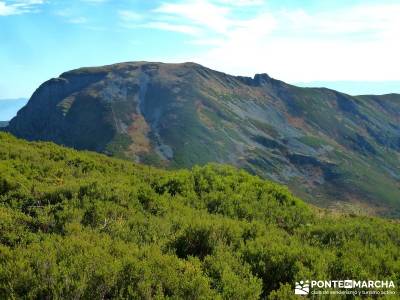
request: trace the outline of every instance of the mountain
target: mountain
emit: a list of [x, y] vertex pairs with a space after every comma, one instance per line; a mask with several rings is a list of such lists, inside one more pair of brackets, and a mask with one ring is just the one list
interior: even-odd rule
[[78, 149], [92, 150], [149, 164], [173, 168], [188, 167], [209, 162], [228, 163], [245, 169], [253, 173], [288, 185], [295, 194], [316, 205], [400, 217], [400, 95], [394, 94], [379, 96], [350, 96], [336, 91], [323, 88], [300, 88], [272, 78], [265, 74], [256, 74], [254, 78], [230, 75], [210, 69], [194, 63], [172, 64], [144, 62], [132, 62], [92, 68], [83, 68], [67, 72], [42, 84], [35, 92], [27, 104], [11, 121], [7, 130], [18, 137], [33, 140], [51, 141]]
[[7, 127], [9, 123], [8, 121], [0, 121], [0, 127]]
[[10, 120], [16, 115], [18, 110], [22, 108], [28, 101], [28, 99], [23, 98], [20, 98], [16, 99], [0, 99], [0, 120], [4, 120], [6, 121]]
[[[394, 281], [395, 287], [381, 287], [373, 290], [394, 295], [400, 292], [399, 284], [400, 228], [398, 221], [369, 217], [333, 214], [306, 204], [289, 193], [286, 188], [234, 168], [212, 164], [187, 170], [165, 171], [89, 152], [80, 152], [48, 143], [30, 143], [0, 132], [0, 299], [222, 299], [254, 300], [259, 299], [301, 299], [294, 296], [295, 282], [301, 280], [322, 280], [352, 278], [359, 280], [375, 279], [385, 281]], [[348, 294], [335, 295], [334, 299], [349, 299]], [[366, 294], [372, 289], [363, 288]]]

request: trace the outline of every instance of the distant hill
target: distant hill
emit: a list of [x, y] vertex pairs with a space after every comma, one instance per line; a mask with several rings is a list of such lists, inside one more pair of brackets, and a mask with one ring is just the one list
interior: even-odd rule
[[352, 95], [360, 95], [371, 94], [371, 90], [375, 94], [400, 93], [400, 81], [348, 81], [314, 81], [310, 82], [296, 83], [296, 85], [303, 87], [326, 87], [342, 92]]
[[[93, 153], [75, 151], [49, 143], [29, 143], [0, 132], [0, 299], [211, 299], [236, 299], [240, 300], [275, 299], [296, 299], [294, 292], [295, 281], [353, 278], [360, 280], [372, 279], [394, 281], [395, 288], [382, 287], [383, 292], [399, 293], [400, 222], [376, 218], [333, 214], [306, 204], [289, 193], [286, 188], [228, 166], [210, 165], [189, 170], [165, 171]], [[334, 299], [348, 299], [347, 295], [335, 295]]]
[[265, 74], [257, 74], [253, 78], [230, 75], [209, 69], [195, 63], [171, 64], [144, 62], [132, 62], [92, 68], [83, 68], [64, 73], [58, 78], [51, 79], [40, 86], [26, 105], [10, 123], [7, 130], [17, 136], [31, 140], [51, 141], [78, 149], [92, 150], [148, 164], [173, 168], [189, 167], [210, 162], [228, 163], [245, 169], [255, 174], [287, 184], [294, 193], [317, 205], [352, 209], [392, 216], [400, 216], [400, 95], [368, 96], [353, 97], [336, 91], [323, 88], [300, 88], [272, 78]]
[[8, 121], [15, 117], [19, 109], [20, 110], [28, 101], [28, 99], [23, 98], [20, 98], [16, 99], [0, 99], [0, 120]]
[[5, 127], [10, 123], [8, 121], [0, 121], [0, 127]]

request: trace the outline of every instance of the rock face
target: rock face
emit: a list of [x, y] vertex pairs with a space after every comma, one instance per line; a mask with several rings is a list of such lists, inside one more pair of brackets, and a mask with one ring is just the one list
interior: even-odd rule
[[130, 159], [140, 162], [168, 167], [184, 167], [211, 162], [229, 163], [286, 184], [296, 193], [311, 202], [324, 206], [346, 205], [351, 209], [363, 209], [382, 214], [400, 215], [400, 95], [370, 96], [351, 96], [327, 89], [301, 88], [273, 79], [266, 74], [258, 74], [253, 78], [227, 75], [193, 63], [173, 64], [134, 62], [93, 68], [84, 68], [64, 73], [58, 78], [49, 80], [40, 86], [26, 105], [10, 123], [6, 129], [15, 135], [26, 139], [51, 141], [78, 149], [92, 150]]

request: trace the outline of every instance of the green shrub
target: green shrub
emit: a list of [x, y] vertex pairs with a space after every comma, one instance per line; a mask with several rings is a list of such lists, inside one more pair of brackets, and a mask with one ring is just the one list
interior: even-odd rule
[[398, 288], [400, 284], [400, 227], [398, 222], [374, 218], [342, 216], [322, 214], [290, 194], [286, 188], [231, 167], [212, 164], [187, 170], [170, 171], [160, 170], [88, 152], [79, 152], [47, 143], [29, 143], [0, 132], [0, 299], [284, 299], [297, 299], [293, 292], [295, 281], [307, 279], [367, 279], [394, 280]]

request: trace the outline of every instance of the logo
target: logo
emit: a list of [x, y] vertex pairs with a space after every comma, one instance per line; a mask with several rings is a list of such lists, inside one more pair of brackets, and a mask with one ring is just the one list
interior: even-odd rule
[[347, 289], [352, 289], [353, 287], [353, 280], [344, 280], [344, 282], [343, 287]]
[[310, 286], [309, 281], [307, 280], [305, 281], [296, 282], [295, 287], [295, 294], [298, 295], [305, 295], [309, 294]]
[[298, 295], [351, 295], [355, 296], [386, 295], [395, 295], [397, 291], [391, 290], [395, 288], [394, 282], [390, 280], [353, 280], [348, 279], [344, 280], [302, 280], [298, 282], [295, 282], [295, 294]]

